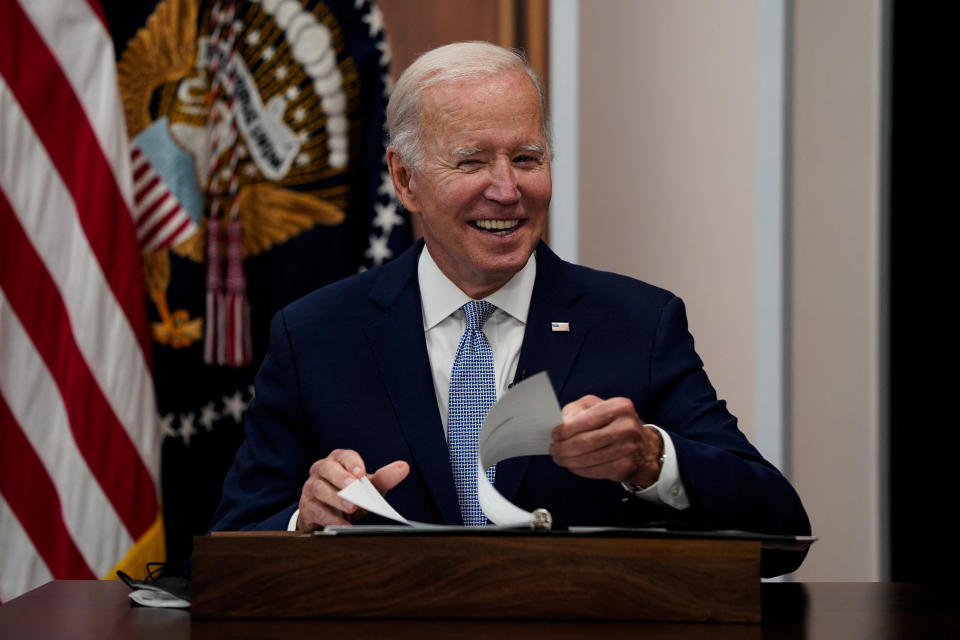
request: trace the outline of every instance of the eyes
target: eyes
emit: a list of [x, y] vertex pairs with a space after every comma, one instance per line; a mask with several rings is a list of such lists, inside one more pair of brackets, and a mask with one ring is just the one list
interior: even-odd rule
[[[542, 163], [542, 154], [528, 153], [527, 152], [514, 154], [511, 158], [511, 164], [515, 167], [521, 169], [533, 169], [539, 167]], [[488, 159], [482, 156], [473, 156], [460, 159], [457, 163], [457, 168], [467, 171], [476, 171], [488, 164]]]
[[514, 165], [521, 165], [534, 164], [539, 165], [541, 160], [541, 156], [532, 154], [517, 154], [513, 159]]

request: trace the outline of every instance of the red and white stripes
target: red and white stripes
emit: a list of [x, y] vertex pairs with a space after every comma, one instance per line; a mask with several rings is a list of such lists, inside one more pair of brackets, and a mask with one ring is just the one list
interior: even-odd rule
[[156, 172], [148, 157], [138, 147], [133, 146], [131, 154], [134, 196], [133, 207], [138, 243], [143, 251], [152, 251], [169, 247], [185, 240], [196, 232], [197, 227], [174, 194], [169, 189]]
[[[128, 143], [118, 97], [112, 42], [97, 0], [63, 3], [57, 0], [0, 0], [0, 602], [52, 578], [106, 577], [136, 544], [145, 544], [158, 528], [159, 506], [157, 496], [160, 438], [149, 363], [149, 343], [136, 226], [132, 214], [133, 184]], [[153, 237], [177, 237], [157, 231]]]

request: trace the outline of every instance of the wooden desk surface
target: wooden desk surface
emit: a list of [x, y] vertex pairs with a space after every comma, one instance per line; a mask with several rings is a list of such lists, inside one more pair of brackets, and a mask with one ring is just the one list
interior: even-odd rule
[[0, 638], [14, 640], [22, 638], [88, 640], [111, 640], [116, 639], [159, 640], [273, 638], [285, 640], [300, 637], [342, 636], [354, 639], [392, 637], [432, 638], [557, 638], [601, 637], [606, 639], [646, 637], [695, 639], [801, 638], [818, 640], [824, 638], [960, 638], [960, 606], [955, 598], [918, 585], [891, 583], [780, 583], [763, 585], [763, 624], [733, 624], [512, 621], [367, 621], [344, 620], [288, 621], [192, 621], [188, 611], [131, 607], [126, 586], [115, 581], [54, 581], [0, 606]]

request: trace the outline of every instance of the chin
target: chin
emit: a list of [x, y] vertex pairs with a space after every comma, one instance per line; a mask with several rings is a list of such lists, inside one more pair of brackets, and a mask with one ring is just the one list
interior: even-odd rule
[[520, 251], [505, 255], [489, 261], [482, 265], [482, 271], [495, 277], [495, 279], [502, 279], [511, 277], [525, 266], [532, 251]]

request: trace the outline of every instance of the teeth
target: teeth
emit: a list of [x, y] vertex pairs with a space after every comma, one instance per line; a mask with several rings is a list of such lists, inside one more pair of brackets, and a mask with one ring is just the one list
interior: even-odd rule
[[473, 222], [479, 228], [490, 231], [499, 231], [512, 229], [519, 224], [519, 220], [477, 220]]

